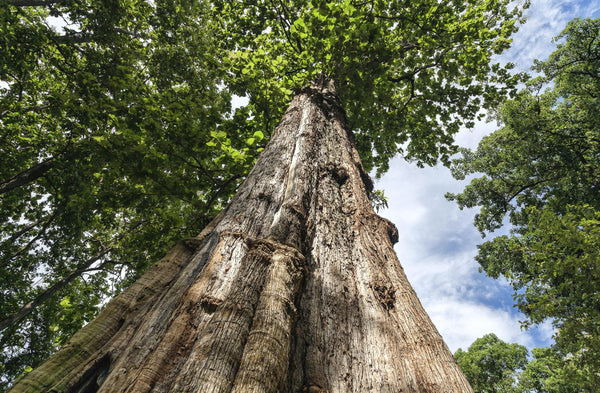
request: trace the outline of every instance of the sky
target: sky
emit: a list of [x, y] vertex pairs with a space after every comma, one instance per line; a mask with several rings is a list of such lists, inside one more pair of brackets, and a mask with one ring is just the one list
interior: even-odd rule
[[[455, 202], [448, 202], [443, 195], [447, 192], [460, 192], [468, 182], [460, 182], [452, 178], [448, 169], [442, 166], [422, 168], [396, 157], [391, 164], [390, 170], [376, 182], [375, 189], [383, 189], [388, 199], [388, 207], [378, 213], [394, 222], [399, 231], [399, 241], [394, 248], [412, 285], [416, 291], [423, 305], [453, 353], [459, 348], [466, 350], [474, 340], [488, 333], [493, 333], [506, 342], [523, 344], [529, 348], [551, 345], [553, 329], [550, 323], [523, 331], [519, 322], [525, 318], [513, 306], [512, 289], [506, 281], [495, 280], [478, 271], [478, 265], [474, 258], [477, 252], [477, 245], [491, 237], [482, 238], [472, 224], [476, 209], [459, 210]], [[515, 36], [511, 49], [501, 56], [501, 60], [515, 63], [518, 70], [528, 71], [534, 59], [545, 60], [555, 47], [551, 39], [562, 31], [569, 20], [575, 18], [600, 17], [600, 6], [593, 1], [571, 0], [532, 0], [531, 6], [526, 12], [528, 19]], [[462, 130], [455, 139], [460, 146], [474, 148], [482, 137], [494, 131], [497, 127], [496, 123], [479, 122], [473, 130]], [[507, 229], [495, 232], [492, 236], [506, 234]]]

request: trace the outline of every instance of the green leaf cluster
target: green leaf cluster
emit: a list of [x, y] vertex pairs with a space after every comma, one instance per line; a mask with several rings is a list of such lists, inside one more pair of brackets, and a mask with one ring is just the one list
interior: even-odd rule
[[472, 387], [475, 393], [513, 393], [522, 392], [518, 388], [519, 371], [526, 366], [528, 352], [526, 347], [518, 344], [508, 344], [501, 340], [494, 334], [487, 334], [473, 342], [466, 352], [460, 349], [455, 352], [454, 356]]
[[600, 200], [598, 191], [600, 183], [600, 100], [600, 19], [572, 20], [557, 39], [561, 42], [548, 60], [536, 62], [534, 69], [542, 73], [512, 100], [505, 102], [496, 116], [503, 127], [481, 141], [476, 151], [462, 150], [462, 156], [453, 162], [453, 175], [459, 179], [478, 174], [461, 193], [447, 195], [462, 208], [479, 206], [481, 210], [475, 219], [475, 226], [484, 234], [508, 224], [512, 225], [510, 235], [500, 236], [482, 244], [476, 258], [485, 272], [493, 277], [505, 276], [514, 287], [517, 306], [526, 316], [525, 326], [551, 320], [557, 329], [555, 348], [564, 359], [565, 367], [580, 371], [572, 374], [573, 381], [591, 391], [600, 383], [600, 286]]

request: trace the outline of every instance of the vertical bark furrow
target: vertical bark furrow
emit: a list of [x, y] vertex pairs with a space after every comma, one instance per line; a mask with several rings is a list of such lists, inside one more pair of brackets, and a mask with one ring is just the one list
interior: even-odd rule
[[294, 304], [302, 277], [304, 258], [297, 250], [286, 247], [279, 247], [272, 255], [271, 268], [259, 300], [251, 330], [248, 337], [239, 371], [236, 377], [232, 391], [234, 393], [273, 393], [284, 390], [286, 381], [293, 324], [297, 315]]
[[108, 349], [109, 353], [119, 355], [114, 362], [104, 384], [100, 388], [100, 392], [126, 391], [131, 392], [145, 392], [150, 390], [157, 382], [171, 363], [174, 356], [181, 352], [189, 345], [185, 333], [188, 328], [189, 318], [187, 309], [186, 295], [195, 279], [203, 269], [218, 248], [218, 236], [214, 233], [206, 236], [200, 247], [177, 277], [147, 309], [140, 310], [135, 314], [129, 316], [128, 323], [111, 343]]
[[[178, 376], [172, 389], [181, 392], [203, 391], [208, 392], [230, 392], [233, 382], [238, 370], [255, 311], [271, 262], [272, 246], [265, 242], [255, 242], [241, 261], [239, 272], [226, 298], [213, 314], [191, 352], [182, 368], [182, 372]], [[195, 381], [194, 385], [190, 386], [189, 381]]]

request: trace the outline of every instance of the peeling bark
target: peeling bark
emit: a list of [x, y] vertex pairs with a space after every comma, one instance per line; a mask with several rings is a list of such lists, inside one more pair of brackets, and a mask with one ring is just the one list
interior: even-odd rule
[[330, 88], [312, 86], [298, 93], [253, 169], [230, 204], [198, 237], [179, 243], [161, 262], [106, 307], [99, 317], [75, 335], [64, 348], [21, 381], [12, 392], [236, 392], [473, 392], [415, 295], [391, 246], [398, 236], [392, 223], [375, 215], [366, 194], [372, 185], [360, 162], [338, 100]]

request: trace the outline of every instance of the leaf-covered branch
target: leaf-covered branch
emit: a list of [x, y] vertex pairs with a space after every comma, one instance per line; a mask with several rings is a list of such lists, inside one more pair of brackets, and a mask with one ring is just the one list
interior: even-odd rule
[[76, 269], [55, 283], [45, 290], [34, 299], [29, 302], [11, 315], [0, 321], [0, 332], [9, 326], [20, 322], [42, 304], [83, 274], [88, 271], [91, 266], [113, 250], [116, 243], [117, 243], [127, 235], [139, 229], [145, 223], [142, 222], [132, 226], [117, 236], [110, 246], [102, 247], [98, 253], [79, 264]]
[[54, 158], [49, 158], [18, 174], [7, 180], [0, 183], [0, 194], [3, 194], [12, 190], [16, 188], [21, 187], [36, 180], [41, 177], [45, 175], [48, 171], [52, 169], [54, 165]]
[[65, 3], [65, 0], [0, 0], [0, 4], [5, 3], [17, 7], [36, 7], [51, 6]]

